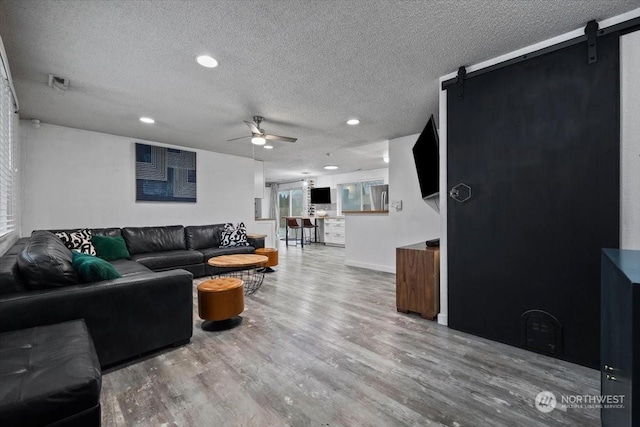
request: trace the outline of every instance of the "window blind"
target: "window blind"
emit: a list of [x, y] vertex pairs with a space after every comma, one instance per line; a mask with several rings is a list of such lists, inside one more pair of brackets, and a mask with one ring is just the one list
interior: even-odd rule
[[0, 179], [0, 237], [1, 237], [15, 230], [16, 224], [17, 160], [16, 151], [17, 153], [17, 114], [15, 114], [15, 105], [8, 77], [8, 74], [4, 68], [0, 66]]

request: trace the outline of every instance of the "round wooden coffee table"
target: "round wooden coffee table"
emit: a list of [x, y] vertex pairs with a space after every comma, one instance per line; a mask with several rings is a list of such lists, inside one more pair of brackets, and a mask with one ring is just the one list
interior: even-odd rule
[[269, 260], [268, 256], [249, 254], [235, 254], [231, 255], [226, 255], [210, 258], [207, 263], [212, 268], [211, 277], [232, 277], [240, 279], [244, 282], [244, 294], [248, 296], [256, 292], [261, 286], [263, 282], [265, 270]]

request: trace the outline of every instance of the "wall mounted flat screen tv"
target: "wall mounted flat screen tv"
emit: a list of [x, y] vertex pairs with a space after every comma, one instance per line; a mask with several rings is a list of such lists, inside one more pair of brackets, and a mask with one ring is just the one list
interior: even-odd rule
[[434, 117], [435, 116], [431, 115], [429, 121], [419, 137], [413, 148], [413, 154], [417, 172], [422, 198], [427, 199], [437, 196], [439, 192], [439, 140]]
[[321, 187], [317, 188], [311, 188], [310, 192], [311, 204], [330, 204], [331, 202], [330, 187]]

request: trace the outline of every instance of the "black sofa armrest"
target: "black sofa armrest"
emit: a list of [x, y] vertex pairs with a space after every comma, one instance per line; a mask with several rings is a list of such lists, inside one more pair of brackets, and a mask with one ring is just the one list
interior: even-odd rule
[[260, 248], [264, 248], [265, 246], [265, 238], [263, 237], [257, 238], [251, 237], [247, 237], [247, 243], [251, 246], [257, 249]]
[[172, 344], [188, 342], [192, 335], [193, 325], [193, 286], [191, 273], [183, 270], [143, 273], [112, 280], [47, 290], [4, 295], [0, 296], [0, 332], [56, 323], [77, 319], [84, 319], [91, 334], [102, 367]]

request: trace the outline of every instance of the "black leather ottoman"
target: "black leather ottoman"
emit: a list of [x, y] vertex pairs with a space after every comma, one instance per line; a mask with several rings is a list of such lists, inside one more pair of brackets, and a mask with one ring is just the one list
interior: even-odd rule
[[92, 340], [83, 321], [78, 320], [63, 323], [8, 332], [0, 334], [0, 426], [100, 426], [101, 420], [100, 400], [101, 382], [101, 373], [99, 363]]

